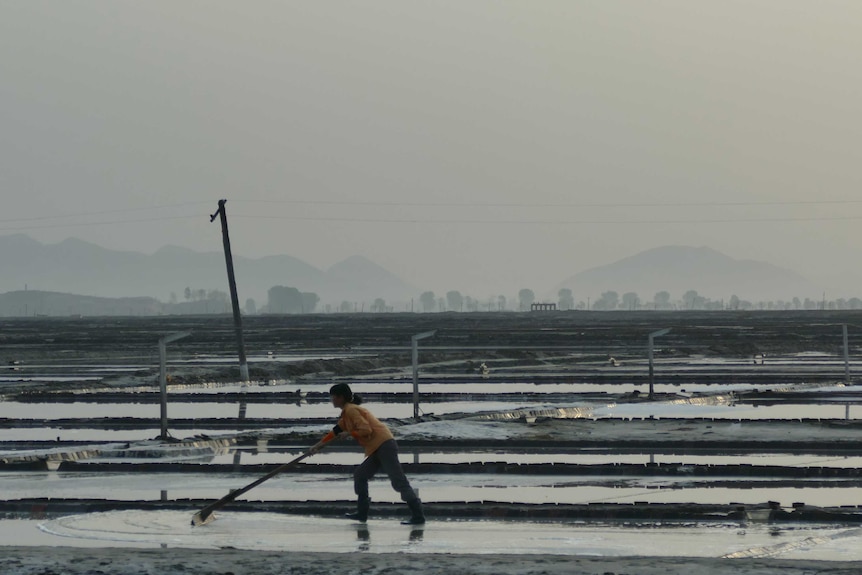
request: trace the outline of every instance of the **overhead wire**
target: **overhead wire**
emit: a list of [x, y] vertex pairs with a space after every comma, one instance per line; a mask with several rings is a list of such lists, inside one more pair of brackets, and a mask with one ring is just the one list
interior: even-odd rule
[[125, 224], [188, 219], [192, 219], [204, 217], [209, 218], [209, 215], [182, 215], [120, 220], [95, 221], [81, 222], [57, 222], [48, 224], [44, 224], [21, 226], [6, 226], [0, 225], [0, 232], [19, 232], [28, 231], [36, 229], [53, 229], [96, 226]]
[[28, 217], [4, 218], [0, 219], [0, 223], [15, 222], [39, 221], [59, 219], [81, 218], [124, 213], [165, 209], [170, 209], [209, 204], [214, 202], [205, 202], [199, 201], [174, 204], [153, 206], [147, 206], [90, 212], [86, 212]]
[[824, 200], [768, 201], [705, 201], [695, 202], [691, 201], [673, 202], [563, 202], [557, 203], [535, 202], [415, 202], [364, 200], [332, 200], [282, 199], [276, 200], [238, 199], [231, 202], [235, 204], [278, 204], [344, 206], [401, 207], [506, 207], [529, 208], [533, 207], [564, 208], [632, 208], [663, 207], [732, 207], [838, 205], [862, 204], [862, 199]]
[[407, 218], [369, 218], [318, 216], [291, 216], [269, 215], [231, 214], [231, 218], [250, 219], [270, 219], [292, 221], [339, 222], [356, 223], [393, 223], [416, 224], [461, 224], [480, 225], [484, 224], [499, 225], [609, 225], [658, 224], [662, 225], [681, 224], [740, 223], [766, 223], [824, 221], [855, 221], [862, 220], [862, 216], [823, 216], [760, 218], [739, 218], [671, 219], [637, 219], [591, 220], [587, 219], [569, 220], [483, 219], [446, 218], [429, 219]]
[[[862, 221], [862, 214], [833, 216], [820, 215], [763, 217], [759, 216], [687, 218], [583, 218], [574, 219], [496, 218], [430, 217], [379, 217], [333, 216], [232, 213], [230, 218], [306, 222], [335, 222], [352, 223], [434, 225], [457, 224], [478, 225], [662, 225], [752, 223], [773, 223], [831, 221]], [[230, 204], [262, 204], [393, 207], [497, 207], [520, 208], [535, 207], [556, 208], [571, 207], [588, 208], [711, 207], [830, 205], [845, 205], [862, 204], [862, 200], [816, 200], [769, 202], [595, 203], [527, 203], [429, 202], [302, 200], [257, 200], [237, 199]], [[18, 232], [40, 229], [114, 225], [199, 218], [209, 214], [167, 215], [137, 218], [90, 220], [85, 219], [106, 215], [201, 206], [212, 203], [199, 201], [166, 205], [140, 207], [59, 215], [0, 219], [0, 232]], [[84, 219], [87, 221], [57, 221], [55, 220]]]
[[[862, 221], [862, 215], [847, 215], [761, 216], [688, 217], [656, 218], [632, 217], [592, 218], [582, 217], [575, 219], [562, 218], [554, 219], [532, 218], [485, 218], [393, 216], [283, 215], [277, 213], [258, 214], [252, 213], [232, 213], [233, 218], [260, 219], [273, 219], [291, 221], [399, 224], [533, 225], [654, 225], [764, 223], [823, 221]], [[605, 202], [532, 203], [430, 202], [382, 201], [371, 200], [291, 199], [275, 200], [237, 199], [233, 203], [249, 207], [254, 204], [344, 207], [447, 208], [672, 208], [761, 207], [824, 206], [843, 206], [862, 205], [862, 199], [771, 201], [646, 202], [611, 203]]]

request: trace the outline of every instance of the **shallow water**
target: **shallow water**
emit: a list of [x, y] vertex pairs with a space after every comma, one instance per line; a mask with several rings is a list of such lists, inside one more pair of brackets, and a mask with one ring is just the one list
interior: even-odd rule
[[41, 521], [0, 521], [0, 535], [4, 543], [18, 545], [57, 545], [81, 547], [131, 547], [234, 548], [254, 550], [387, 553], [408, 553], [551, 554], [612, 557], [669, 555], [695, 557], [722, 557], [730, 555], [837, 560], [862, 560], [859, 529], [819, 525], [781, 525], [722, 523], [634, 524], [480, 521], [430, 521], [422, 528], [401, 527], [394, 519], [371, 518], [366, 526], [337, 519], [294, 516], [267, 513], [220, 512], [211, 524], [194, 528], [189, 525], [190, 514], [176, 511], [118, 511], [73, 516]]
[[[586, 452], [566, 453], [520, 453], [484, 451], [448, 452], [422, 452], [403, 447], [400, 454], [402, 463], [441, 463], [445, 464], [466, 463], [492, 463], [501, 462], [519, 464], [538, 464], [557, 463], [587, 465], [616, 464], [628, 464], [641, 465], [649, 463], [695, 465], [737, 465], [744, 464], [761, 466], [852, 468], [862, 467], [862, 456], [852, 457], [828, 455], [762, 454], [728, 455], [651, 454], [647, 453], [626, 454], [612, 453], [599, 454]], [[239, 462], [244, 465], [267, 464], [281, 464], [301, 454], [301, 450], [279, 450], [275, 452], [258, 453], [251, 451], [241, 451]], [[356, 463], [356, 454], [351, 452], [330, 452], [324, 451], [303, 462], [304, 465], [331, 464], [349, 465]], [[236, 464], [236, 452], [232, 450], [227, 453], [213, 456], [209, 462], [215, 464]]]
[[[797, 501], [816, 506], [862, 505], [862, 488], [836, 480], [829, 482], [830, 487], [783, 487], [777, 484], [763, 485], [771, 478], [745, 478], [728, 482], [719, 487], [712, 486], [715, 479], [708, 478], [581, 476], [518, 476], [483, 473], [418, 475], [409, 478], [425, 502], [482, 501], [486, 502], [582, 504], [591, 503], [632, 503], [642, 501], [652, 503], [695, 503], [725, 505], [736, 503], [755, 505], [777, 500], [787, 507]], [[7, 499], [50, 498], [81, 498], [127, 500], [159, 500], [164, 489], [169, 499], [201, 498], [214, 500], [257, 479], [261, 475], [214, 473], [121, 473], [11, 472], [0, 475], [0, 489]], [[354, 496], [351, 475], [302, 473], [277, 476], [240, 498], [245, 500], [280, 501], [286, 500], [313, 501], [351, 500]], [[371, 485], [372, 500], [397, 503], [400, 497], [391, 488], [385, 478], [376, 478]], [[358, 453], [354, 462], [359, 463], [362, 458]]]
[[[114, 403], [107, 404], [85, 403], [34, 403], [0, 402], [0, 418], [40, 419], [121, 417], [160, 418], [160, 406], [156, 404]], [[331, 418], [337, 422], [341, 412], [328, 403], [278, 403], [272, 404], [248, 403], [245, 417], [280, 420]], [[168, 402], [168, 416], [178, 418], [236, 418], [239, 412], [239, 403], [176, 403]], [[426, 404], [424, 411], [438, 414], [465, 413], [488, 410], [499, 411], [512, 410], [527, 407], [545, 405], [536, 403], [493, 401], [454, 401]], [[413, 416], [413, 405], [408, 403], [378, 403], [373, 406], [374, 414], [384, 418], [404, 418]]]
[[[91, 443], [95, 444], [102, 443], [143, 441], [160, 437], [160, 429], [158, 420], [153, 420], [153, 427], [135, 430], [68, 429], [51, 427], [45, 428], [22, 428], [0, 429], [0, 442], [31, 441], [53, 441], [59, 438], [63, 441], [70, 441]], [[231, 433], [230, 430], [216, 430], [204, 428], [198, 428], [179, 430], [174, 430], [169, 428], [170, 436], [179, 439], [188, 439], [202, 436], [221, 437]], [[300, 424], [294, 425], [290, 424], [280, 425], [274, 423], [273, 428], [288, 431], [299, 430], [303, 431], [310, 430], [323, 434], [331, 428], [332, 424]]]
[[[848, 412], [845, 403], [753, 405], [747, 404], [725, 405], [695, 405], [663, 402], [621, 403], [586, 402], [557, 404], [549, 397], [542, 401], [483, 401], [478, 397], [472, 401], [452, 401], [420, 403], [421, 413], [440, 415], [463, 413], [527, 411], [558, 407], [582, 407], [590, 409], [582, 415], [589, 418], [707, 418], [745, 420], [776, 419], [844, 419]], [[0, 418], [37, 419], [126, 417], [159, 419], [160, 414], [159, 404], [117, 403], [40, 403], [0, 402]], [[331, 418], [336, 421], [340, 412], [326, 402], [300, 403], [247, 403], [246, 418], [274, 419], [273, 425], [277, 425], [279, 420], [293, 420]], [[168, 418], [236, 418], [241, 404], [215, 402], [171, 403], [169, 397]], [[371, 408], [379, 418], [412, 418], [413, 406], [409, 403], [374, 403]], [[849, 411], [850, 419], [862, 418], [862, 406], [851, 405]]]

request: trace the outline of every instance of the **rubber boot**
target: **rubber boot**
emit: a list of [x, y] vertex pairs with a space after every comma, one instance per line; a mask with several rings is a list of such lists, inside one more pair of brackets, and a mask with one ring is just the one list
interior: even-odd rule
[[352, 513], [346, 513], [346, 518], [359, 522], [364, 523], [367, 521], [370, 504], [370, 498], [362, 498], [357, 501], [357, 511]]
[[418, 498], [407, 502], [408, 507], [411, 512], [411, 518], [401, 522], [404, 525], [423, 525], [426, 521], [423, 511], [421, 502]]

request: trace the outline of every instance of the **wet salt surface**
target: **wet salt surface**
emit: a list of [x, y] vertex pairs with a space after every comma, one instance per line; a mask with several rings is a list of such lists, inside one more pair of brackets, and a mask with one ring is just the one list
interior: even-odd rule
[[[52, 441], [59, 437], [64, 441], [71, 441], [92, 443], [117, 442], [128, 442], [150, 440], [160, 436], [159, 421], [154, 419], [152, 428], [135, 430], [66, 429], [62, 428], [22, 428], [0, 429], [0, 442], [29, 441]], [[170, 430], [171, 436], [178, 439], [186, 439], [204, 436], [219, 438], [231, 433], [231, 430], [215, 430], [204, 428], [195, 429]], [[321, 425], [306, 425], [300, 424], [279, 426], [274, 422], [273, 427], [289, 432], [294, 431], [320, 431], [325, 434], [332, 426], [331, 424]], [[75, 447], [69, 448], [74, 451]]]
[[[115, 403], [107, 404], [85, 403], [34, 403], [0, 402], [0, 418], [42, 419], [47, 418], [92, 418], [113, 417], [160, 418], [160, 406], [156, 404]], [[330, 418], [337, 422], [341, 412], [328, 403], [298, 404], [285, 402], [273, 404], [247, 404], [246, 417], [269, 419], [307, 419]], [[465, 413], [488, 410], [502, 411], [545, 406], [538, 403], [487, 401], [456, 401], [427, 404], [424, 411], [440, 414]], [[168, 416], [178, 418], [236, 418], [239, 412], [240, 403], [174, 403], [168, 402]], [[392, 418], [413, 417], [413, 405], [408, 403], [379, 403], [372, 406], [377, 417]]]
[[[766, 406], [759, 406], [743, 404], [731, 405], [677, 405], [658, 402], [650, 404], [617, 404], [613, 406], [596, 408], [593, 412], [593, 417], [602, 418], [607, 417], [611, 418], [638, 419], [645, 417], [666, 418], [707, 418], [741, 420], [784, 419], [786, 420], [809, 419], [845, 419], [846, 409], [845, 404], [810, 405], [781, 404]], [[850, 409], [850, 419], [862, 418], [862, 407], [853, 404]]]
[[[715, 486], [715, 478], [499, 475], [482, 473], [418, 475], [409, 478], [425, 502], [482, 501], [486, 502], [583, 504], [592, 503], [693, 503], [727, 505], [734, 503], [759, 505], [771, 500], [788, 507], [794, 502], [802, 501], [808, 505], [827, 507], [846, 505], [862, 505], [862, 490], [855, 481], [847, 484], [839, 480], [823, 482], [827, 487], [801, 482], [793, 484], [801, 487], [782, 487], [771, 478], [723, 478], [720, 488]], [[105, 473], [10, 472], [0, 475], [0, 490], [8, 500], [38, 498], [67, 498], [125, 500], [159, 500], [165, 490], [169, 499], [201, 498], [214, 500], [259, 478], [261, 474], [187, 473]], [[326, 501], [353, 500], [352, 475], [302, 473], [276, 476], [239, 499], [258, 501]], [[396, 503], [400, 500], [385, 478], [375, 478], [370, 487], [373, 501]]]
[[[473, 394], [496, 393], [519, 393], [548, 394], [551, 398], [555, 394], [587, 393], [596, 394], [616, 394], [649, 391], [646, 384], [636, 385], [627, 383], [613, 384], [570, 383], [542, 383], [514, 382], [498, 379], [466, 383], [462, 382], [445, 382], [437, 377], [421, 376], [419, 383], [420, 393], [460, 393]], [[659, 393], [692, 393], [713, 394], [730, 391], [750, 391], [755, 388], [761, 391], [794, 388], [802, 390], [810, 389], [829, 391], [843, 389], [844, 385], [823, 385], [811, 386], [803, 384], [773, 383], [755, 385], [737, 382], [701, 384], [694, 383], [656, 384], [653, 389]], [[281, 381], [251, 383], [246, 385], [238, 384], [226, 384], [215, 387], [196, 387], [183, 388], [182, 392], [203, 394], [234, 393], [271, 393], [276, 392], [291, 393], [299, 390], [327, 395], [332, 382], [314, 382], [298, 380], [289, 382]], [[350, 384], [356, 393], [412, 393], [412, 383], [409, 379], [389, 380], [375, 380], [361, 379]], [[124, 391], [120, 387], [115, 391]]]
[[[267, 354], [260, 355], [256, 354], [247, 355], [247, 363], [288, 363], [305, 361], [326, 360], [371, 357], [375, 357], [377, 354], [324, 354], [320, 355], [310, 354], [283, 354], [275, 353], [271, 355]], [[186, 357], [170, 359], [167, 363], [177, 365], [199, 365], [236, 364], [238, 360], [236, 356], [232, 355], [223, 356], [217, 355], [199, 355], [192, 357]]]
[[[763, 454], [728, 455], [651, 454], [647, 453], [626, 454], [612, 453], [599, 454], [586, 452], [566, 453], [521, 453], [480, 451], [444, 452], [423, 452], [401, 447], [400, 454], [402, 463], [490, 463], [501, 462], [523, 464], [559, 463], [587, 465], [614, 464], [630, 464], [641, 465], [649, 463], [697, 465], [733, 465], [746, 464], [762, 466], [862, 468], [862, 456], [853, 457], [825, 455]], [[241, 451], [239, 460], [243, 465], [265, 464], [280, 465], [301, 454], [300, 450], [260, 453]], [[357, 463], [356, 453], [324, 451], [304, 461], [303, 465], [329, 464], [350, 465]], [[237, 462], [235, 449], [228, 452], [213, 456], [208, 462], [215, 464], [233, 464]]]
[[[626, 452], [600, 452], [593, 450], [557, 452], [548, 449], [532, 453], [492, 450], [430, 451], [420, 448], [401, 447], [401, 463], [444, 464], [474, 463], [541, 464], [604, 465], [616, 464], [645, 465], [649, 463], [691, 465], [745, 465], [763, 466], [845, 468], [862, 468], [862, 456], [854, 456], [780, 453], [746, 454], [713, 454]], [[198, 455], [165, 456], [157, 459], [149, 458], [98, 456], [87, 458], [84, 462], [104, 463], [109, 462], [119, 463], [190, 462], [219, 465], [281, 465], [301, 454], [302, 449], [264, 448], [262, 452], [254, 448], [223, 448], [212, 454]], [[358, 449], [345, 446], [343, 450], [326, 450], [303, 462], [303, 466], [328, 465], [355, 465], [358, 461]], [[50, 452], [68, 452], [68, 448], [33, 450], [0, 450], [0, 456], [45, 455]], [[110, 451], [122, 448], [122, 444], [93, 444], [90, 448]]]
[[[425, 403], [420, 402], [421, 413], [438, 415], [540, 410], [558, 407], [588, 407], [587, 418], [706, 418], [748, 420], [773, 419], [844, 419], [847, 413], [846, 404], [839, 401], [824, 404], [728, 405], [694, 405], [663, 402], [610, 404], [598, 402], [569, 404], [515, 401], [483, 401], [479, 398], [474, 401], [460, 401]], [[0, 418], [27, 419], [91, 418], [113, 417], [160, 418], [159, 404], [113, 403], [38, 403], [0, 402]], [[327, 403], [284, 403], [269, 404], [247, 403], [246, 418], [274, 419], [273, 425], [278, 425], [278, 419], [294, 420], [328, 418], [338, 419], [339, 411]], [[168, 418], [236, 418], [241, 404], [212, 402], [192, 403], [173, 403], [168, 400]], [[412, 403], [374, 403], [373, 412], [380, 418], [410, 418], [413, 414]], [[849, 412], [851, 420], [862, 417], [862, 406], [851, 404]]]
[[95, 376], [63, 376], [41, 375], [31, 376], [22, 375], [18, 376], [0, 376], [0, 383], [5, 382], [56, 382], [60, 383], [65, 382], [90, 381], [100, 381], [104, 378]]
[[367, 525], [329, 518], [291, 516], [269, 513], [218, 512], [213, 523], [199, 527], [190, 527], [190, 513], [171, 511], [118, 511], [65, 517], [43, 521], [0, 521], [0, 538], [7, 545], [44, 545], [86, 547], [124, 547], [231, 548], [259, 550], [322, 552], [412, 553], [551, 554], [591, 556], [659, 556], [670, 555], [694, 557], [757, 556], [849, 561], [862, 559], [859, 528], [816, 525], [785, 524], [780, 526], [731, 523], [690, 523], [634, 524], [479, 521], [430, 521], [422, 528], [401, 527], [393, 518], [370, 519]]

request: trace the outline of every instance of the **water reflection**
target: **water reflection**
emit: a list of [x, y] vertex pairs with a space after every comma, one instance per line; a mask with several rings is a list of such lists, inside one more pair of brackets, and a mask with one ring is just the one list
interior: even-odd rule
[[370, 530], [366, 524], [356, 524], [356, 530], [357, 540], [359, 543], [357, 547], [357, 551], [362, 552], [366, 552], [370, 550], [371, 540]]
[[411, 529], [409, 536], [409, 540], [410, 544], [414, 544], [422, 542], [424, 539], [424, 526], [416, 526]]

